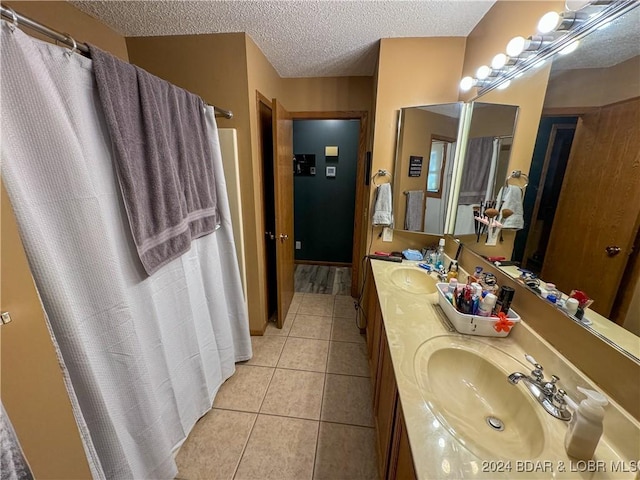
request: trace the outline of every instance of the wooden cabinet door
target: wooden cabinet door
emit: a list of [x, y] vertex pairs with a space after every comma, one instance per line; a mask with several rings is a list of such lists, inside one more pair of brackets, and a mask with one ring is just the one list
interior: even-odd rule
[[383, 478], [386, 478], [389, 464], [389, 449], [393, 433], [393, 426], [395, 418], [395, 413], [398, 394], [392, 363], [383, 324], [381, 325], [380, 346], [380, 364], [377, 373], [374, 395], [374, 418], [377, 431], [379, 470]]
[[390, 459], [387, 480], [417, 480], [412, 455], [401, 406], [398, 400], [396, 414], [392, 444], [390, 448]]

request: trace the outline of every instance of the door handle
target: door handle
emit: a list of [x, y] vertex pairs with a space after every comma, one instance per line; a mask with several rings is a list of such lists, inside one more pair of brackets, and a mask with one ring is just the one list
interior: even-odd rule
[[609, 257], [613, 257], [617, 255], [621, 252], [621, 248], [617, 246], [607, 246], [605, 249], [607, 254]]
[[279, 237], [281, 241], [282, 242], [283, 242], [288, 239], [288, 235], [286, 234], [280, 234]]
[[265, 235], [268, 239], [273, 240], [275, 239], [275, 235], [271, 232], [265, 232]]

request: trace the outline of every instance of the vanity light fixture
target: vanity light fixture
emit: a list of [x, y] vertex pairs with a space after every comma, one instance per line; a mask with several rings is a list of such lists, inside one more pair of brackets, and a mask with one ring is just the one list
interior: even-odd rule
[[607, 0], [575, 1], [566, 0], [566, 11], [561, 13], [549, 12], [542, 17], [538, 25], [538, 33], [527, 38], [520, 36], [513, 38], [506, 47], [506, 54], [500, 53], [493, 58], [490, 67], [483, 65], [476, 71], [476, 77], [464, 77], [460, 83], [460, 89], [464, 92], [479, 87], [475, 98], [497, 88], [507, 88], [510, 81], [519, 77], [526, 71], [544, 65], [547, 59], [552, 58], [556, 53], [568, 54], [575, 51], [581, 38], [596, 29], [607, 26], [610, 22], [640, 5], [640, 0]]
[[579, 44], [579, 40], [576, 40], [571, 43], [558, 52], [561, 55], [565, 55], [569, 54], [573, 52], [578, 48]]
[[484, 80], [490, 76], [491, 72], [491, 68], [485, 65], [481, 65], [483, 66], [479, 67], [476, 73], [476, 78], [480, 80]]
[[552, 11], [544, 15], [540, 20], [538, 24], [538, 32], [542, 34], [549, 34], [553, 32], [565, 32], [574, 28], [579, 24], [587, 20], [590, 16], [587, 12], [581, 11], [578, 12], [570, 11], [559, 13]]
[[496, 87], [499, 90], [503, 90], [509, 87], [511, 83], [511, 80], [506, 80], [506, 81], [502, 83]]

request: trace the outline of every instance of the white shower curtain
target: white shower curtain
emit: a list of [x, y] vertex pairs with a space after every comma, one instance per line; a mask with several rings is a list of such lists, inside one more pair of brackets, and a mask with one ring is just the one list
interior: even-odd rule
[[251, 357], [251, 344], [236, 257], [217, 134], [212, 109], [207, 112], [214, 145], [214, 160], [222, 228], [193, 242], [190, 251], [147, 278], [138, 259], [112, 165], [112, 149], [94, 83], [91, 60], [75, 54], [69, 56], [66, 49], [41, 42], [2, 22], [2, 124], [1, 137], [2, 177], [10, 197], [33, 275], [72, 386], [71, 399], [77, 402], [76, 415], [94, 477], [114, 479], [173, 478], [177, 472], [173, 454], [197, 421], [211, 406], [213, 398], [222, 382], [234, 372], [234, 363]]

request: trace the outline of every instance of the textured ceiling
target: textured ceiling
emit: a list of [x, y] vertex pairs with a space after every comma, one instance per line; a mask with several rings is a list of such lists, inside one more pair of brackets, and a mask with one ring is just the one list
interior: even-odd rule
[[557, 55], [553, 61], [552, 73], [568, 69], [601, 68], [610, 67], [640, 54], [640, 7], [637, 7], [611, 22], [604, 28], [598, 29], [582, 39], [577, 50], [569, 55]]
[[77, 8], [100, 20], [125, 36], [153, 36], [234, 32], [245, 32], [249, 34], [282, 77], [344, 76], [372, 75], [375, 67], [379, 39], [393, 37], [467, 36], [496, 0], [460, 1], [456, 0], [384, 1], [377, 0], [361, 1], [300, 0], [282, 1], [237, 0], [233, 1], [130, 1], [110, 0], [106, 1], [71, 1]]

